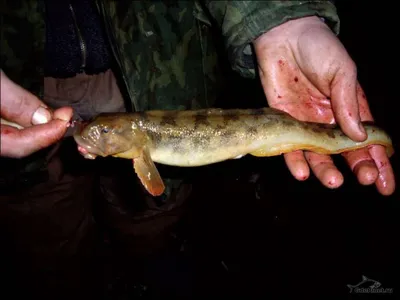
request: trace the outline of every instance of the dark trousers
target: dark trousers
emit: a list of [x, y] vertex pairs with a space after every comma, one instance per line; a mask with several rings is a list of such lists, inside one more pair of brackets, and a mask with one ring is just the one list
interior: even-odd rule
[[105, 231], [113, 249], [120, 249], [114, 255], [119, 263], [134, 271], [135, 264], [165, 249], [171, 241], [170, 234], [182, 214], [184, 207], [182, 194], [175, 194], [166, 203], [158, 203], [144, 193], [132, 168], [132, 161], [113, 159], [96, 162], [85, 160], [77, 154], [73, 141], [65, 141], [48, 165], [49, 179], [28, 188], [16, 189], [0, 196], [0, 237], [3, 266], [8, 266], [6, 274], [9, 283], [6, 287], [14, 289], [14, 293], [46, 295], [54, 299], [61, 299], [70, 295], [84, 297], [86, 292], [93, 296], [93, 291], [102, 292], [105, 278], [108, 272], [105, 254], [100, 246], [105, 244]]

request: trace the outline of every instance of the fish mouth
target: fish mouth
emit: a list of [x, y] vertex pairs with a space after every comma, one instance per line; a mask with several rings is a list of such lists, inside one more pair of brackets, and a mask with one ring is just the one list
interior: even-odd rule
[[84, 129], [89, 123], [88, 121], [84, 122], [84, 121], [80, 122], [76, 122], [75, 126], [77, 126], [77, 127], [73, 135], [73, 137], [78, 146], [78, 150], [82, 156], [83, 155], [86, 159], [94, 159], [98, 156], [105, 156], [105, 154], [91, 143], [91, 142], [83, 137], [82, 136], [82, 132]]

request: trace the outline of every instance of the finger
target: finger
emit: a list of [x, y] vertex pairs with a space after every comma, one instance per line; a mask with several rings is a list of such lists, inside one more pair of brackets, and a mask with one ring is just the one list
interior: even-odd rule
[[311, 152], [305, 152], [305, 156], [313, 172], [320, 182], [325, 186], [329, 188], [337, 188], [342, 185], [343, 181], [343, 176], [335, 166], [330, 156], [324, 155], [319, 154]]
[[22, 130], [19, 130], [10, 126], [5, 125], [1, 125], [1, 156], [7, 157], [18, 158], [25, 157], [39, 150], [47, 147], [61, 139], [67, 130], [68, 121], [58, 120], [59, 119], [50, 121], [46, 124], [42, 124], [29, 127]]
[[36, 124], [42, 124], [47, 122], [52, 119], [52, 114], [51, 110], [47, 108], [47, 106], [34, 95], [12, 81], [1, 70], [1, 116], [6, 119], [14, 122], [25, 127], [27, 127]]
[[337, 122], [345, 134], [355, 141], [364, 141], [367, 137], [366, 133], [361, 123], [359, 112], [359, 106], [357, 96], [357, 77], [355, 67], [351, 63], [348, 67], [344, 67], [345, 71], [336, 73], [331, 85], [331, 98], [332, 108]]
[[88, 154], [89, 153], [88, 150], [83, 147], [78, 145], [78, 147], [77, 147], [79, 152], [84, 155]]
[[72, 119], [73, 115], [73, 109], [70, 107], [63, 107], [54, 111], [53, 116], [54, 119], [57, 119], [69, 122]]
[[295, 151], [290, 153], [284, 154], [284, 158], [289, 170], [294, 177], [298, 180], [304, 181], [305, 180], [309, 177], [310, 173], [310, 171], [307, 163], [304, 156], [303, 151]]
[[357, 82], [357, 98], [359, 106], [359, 112], [361, 120], [362, 121], [373, 121], [374, 119], [371, 113], [367, 99], [365, 94], [359, 82]]
[[384, 147], [379, 145], [375, 145], [369, 148], [369, 152], [377, 167], [379, 171], [378, 178], [376, 182], [376, 186], [379, 192], [383, 195], [390, 195], [394, 193], [395, 189], [395, 179], [393, 169], [387, 155]]
[[[378, 191], [383, 195], [390, 195], [394, 193], [396, 184], [393, 169], [384, 147], [376, 145], [376, 146], [369, 147], [368, 151], [369, 159], [373, 161], [376, 170], [377, 176], [375, 183]], [[357, 94], [360, 110], [360, 116], [363, 121], [373, 121], [373, 117], [370, 110], [365, 94], [360, 84], [358, 82], [357, 87]], [[368, 175], [363, 175], [363, 173], [367, 172], [366, 169], [359, 171], [361, 177], [368, 177]]]
[[360, 184], [365, 185], [370, 185], [375, 183], [378, 177], [379, 172], [376, 165], [369, 152], [368, 148], [364, 148], [359, 150], [343, 153], [342, 156], [344, 157], [352, 171], [355, 173]]

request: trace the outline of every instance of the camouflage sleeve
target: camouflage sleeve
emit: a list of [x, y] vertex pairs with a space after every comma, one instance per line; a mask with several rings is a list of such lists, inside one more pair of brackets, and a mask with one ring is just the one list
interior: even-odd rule
[[339, 33], [339, 19], [333, 1], [246, 1], [211, 1], [205, 0], [203, 3], [206, 9], [214, 20], [219, 26], [225, 42], [232, 68], [243, 76], [249, 78], [253, 78], [255, 74], [253, 51], [250, 44], [255, 39], [272, 28], [290, 20], [302, 17], [314, 15], [324, 19], [327, 25], [337, 34]]

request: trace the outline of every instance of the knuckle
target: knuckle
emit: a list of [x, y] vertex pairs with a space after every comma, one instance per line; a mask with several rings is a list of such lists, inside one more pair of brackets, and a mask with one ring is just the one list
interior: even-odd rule
[[352, 60], [351, 59], [346, 63], [345, 67], [347, 71], [348, 69], [349, 74], [353, 77], [357, 77], [357, 72], [358, 72], [356, 63]]

